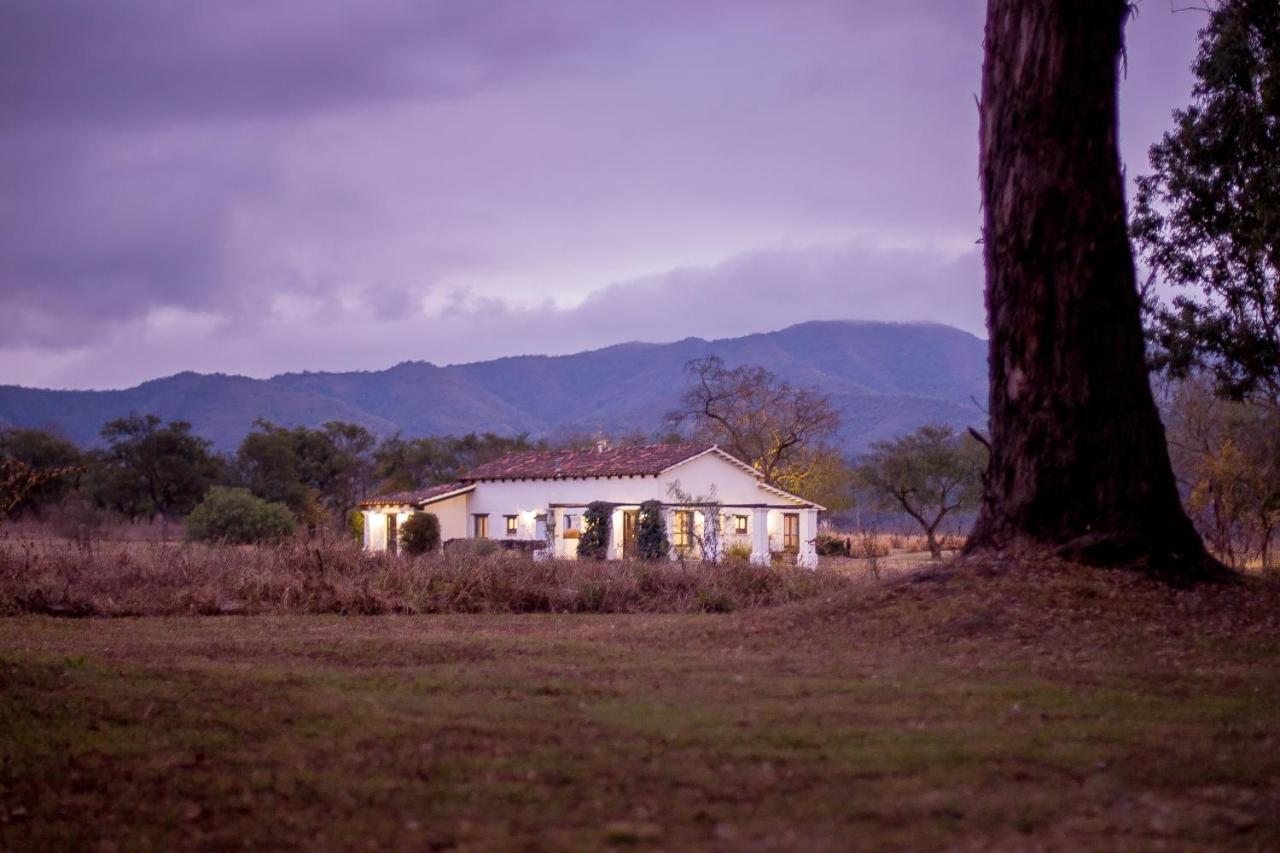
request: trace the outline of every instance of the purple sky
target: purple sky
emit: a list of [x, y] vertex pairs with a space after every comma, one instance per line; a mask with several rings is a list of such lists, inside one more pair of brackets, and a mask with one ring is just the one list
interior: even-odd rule
[[[533, 352], [562, 353], [623, 341], [738, 335], [817, 318], [932, 320], [983, 333], [976, 138], [983, 4], [977, 0], [750, 0], [283, 2], [130, 2], [11, 0], [0, 6], [0, 372], [0, 383], [58, 387], [117, 387], [186, 369], [264, 376], [289, 369], [377, 369], [410, 358], [446, 363]], [[1145, 151], [1188, 97], [1199, 12], [1172, 13], [1169, 0], [1144, 0], [1129, 27], [1128, 76], [1121, 88], [1122, 148], [1131, 176], [1146, 170]]]

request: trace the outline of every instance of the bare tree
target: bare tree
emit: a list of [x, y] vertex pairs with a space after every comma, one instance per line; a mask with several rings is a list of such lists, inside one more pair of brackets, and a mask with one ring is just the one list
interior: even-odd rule
[[1032, 546], [1095, 565], [1138, 563], [1166, 574], [1197, 573], [1215, 566], [1180, 504], [1148, 378], [1116, 138], [1117, 73], [1129, 3], [1124, 0], [988, 0], [980, 123], [980, 147], [989, 342], [991, 459], [981, 509], [967, 546], [970, 551]]
[[810, 388], [795, 388], [763, 367], [741, 366], [729, 369], [717, 355], [689, 362], [685, 368], [695, 381], [682, 399], [682, 408], [668, 417], [675, 424], [692, 423], [697, 434], [720, 445], [726, 450], [759, 470], [768, 484], [779, 485], [789, 470], [799, 470], [807, 453], [824, 449], [834, 436], [839, 425], [839, 415], [828, 396]]
[[[678, 480], [668, 484], [668, 495], [678, 508], [676, 512], [700, 513], [704, 521], [700, 529], [695, 525], [692, 514], [687, 518], [686, 527], [671, 531], [673, 535], [682, 533], [689, 540], [682, 545], [677, 544], [675, 550], [682, 560], [694, 552], [703, 560], [718, 561], [720, 557], [721, 534], [723, 525], [723, 507], [718, 497], [718, 491], [713, 483], [706, 494], [694, 495], [683, 490]], [[678, 528], [681, 522], [677, 519], [676, 524]]]

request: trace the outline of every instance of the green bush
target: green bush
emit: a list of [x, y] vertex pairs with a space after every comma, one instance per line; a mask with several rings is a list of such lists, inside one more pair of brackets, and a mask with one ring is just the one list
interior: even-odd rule
[[613, 506], [606, 502], [597, 501], [588, 505], [583, 515], [583, 527], [577, 548], [577, 555], [581, 558], [603, 560], [607, 558], [610, 535]]
[[405, 553], [412, 555], [423, 554], [440, 549], [441, 535], [439, 519], [434, 513], [413, 513], [400, 527], [400, 534], [401, 544]]
[[347, 524], [347, 533], [354, 541], [363, 544], [364, 536], [365, 519], [364, 514], [361, 510], [355, 509], [348, 512], [346, 520]]
[[244, 488], [213, 487], [188, 516], [186, 522], [186, 537], [192, 541], [217, 542], [232, 544], [244, 544], [283, 539], [291, 534], [295, 527], [295, 518], [285, 504], [263, 500]]
[[636, 546], [639, 557], [644, 560], [658, 560], [666, 558], [670, 548], [661, 502], [653, 500], [640, 503], [636, 532]]

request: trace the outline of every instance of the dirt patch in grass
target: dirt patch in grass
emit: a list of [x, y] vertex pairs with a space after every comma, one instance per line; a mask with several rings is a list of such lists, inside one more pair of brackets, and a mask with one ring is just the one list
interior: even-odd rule
[[721, 614], [270, 615], [70, 620], [26, 615], [0, 622], [0, 847], [11, 849], [183, 847], [697, 849], [1276, 849], [1280, 836], [1280, 589], [1258, 580], [1177, 590], [1130, 574], [1041, 563], [958, 565], [925, 576], [774, 607]]

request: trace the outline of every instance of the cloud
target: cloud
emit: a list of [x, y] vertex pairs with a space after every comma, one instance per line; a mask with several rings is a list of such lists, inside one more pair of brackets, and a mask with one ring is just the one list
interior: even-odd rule
[[22, 2], [6, 4], [0, 15], [0, 93], [7, 105], [7, 121], [22, 124], [118, 125], [181, 120], [280, 119], [383, 98], [456, 96], [525, 70], [564, 46], [571, 33], [560, 15], [536, 13], [528, 4], [479, 0], [471, 2], [274, 3], [228, 0], [214, 4], [176, 4], [159, 0], [122, 0], [108, 4], [86, 0], [56, 3]]
[[959, 254], [917, 249], [882, 249], [852, 243], [754, 252], [706, 266], [691, 266], [606, 286], [577, 304], [560, 305], [548, 300], [531, 306], [457, 291], [439, 309], [390, 312], [376, 302], [355, 301], [343, 308], [329, 303], [300, 301], [276, 311], [271, 322], [252, 328], [213, 314], [166, 309], [154, 311], [98, 344], [81, 348], [74, 358], [35, 359], [29, 350], [22, 356], [37, 372], [3, 378], [29, 385], [91, 384], [96, 387], [117, 387], [179, 370], [224, 371], [264, 376], [278, 371], [379, 369], [410, 358], [453, 364], [523, 353], [568, 353], [627, 340], [669, 341], [692, 336], [725, 337], [775, 329], [816, 318], [909, 321], [936, 318], [940, 310], [962, 328], [982, 333], [981, 260], [975, 248]]
[[[0, 8], [0, 101], [6, 105], [0, 135], [0, 261], [0, 308], [10, 320], [0, 328], [0, 344], [52, 346], [108, 337], [119, 323], [140, 320], [159, 307], [225, 310], [249, 318], [262, 315], [262, 282], [236, 278], [254, 260], [235, 257], [238, 222], [281, 189], [281, 150], [298, 133], [297, 123], [345, 109], [366, 110], [381, 103], [459, 98], [514, 75], [528, 75], [539, 62], [565, 48], [572, 35], [555, 15], [534, 15], [521, 3], [272, 4], [234, 2], [177, 6], [162, 2], [19, 3]], [[298, 287], [295, 271], [275, 270], [271, 287]]]
[[[627, 339], [738, 334], [817, 317], [930, 319], [981, 330], [976, 131], [983, 3], [979, 0], [849, 4], [846, 0], [656, 0], [647, 4], [516, 0], [174, 4], [160, 0], [16, 2], [0, 6], [0, 316], [0, 381], [76, 386], [120, 384], [185, 368], [265, 375], [287, 369], [373, 367], [411, 357], [450, 361], [519, 352], [560, 352]], [[1185, 96], [1196, 19], [1147, 2], [1130, 30], [1129, 75], [1122, 88], [1122, 141], [1133, 164]]]

